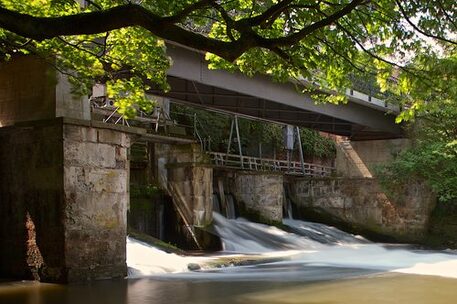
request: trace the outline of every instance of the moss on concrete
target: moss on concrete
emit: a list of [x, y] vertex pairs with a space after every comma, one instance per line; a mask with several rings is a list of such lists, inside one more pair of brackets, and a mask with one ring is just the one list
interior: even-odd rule
[[410, 236], [400, 235], [396, 235], [392, 233], [387, 234], [381, 231], [378, 225], [367, 222], [363, 225], [348, 222], [318, 207], [306, 207], [293, 205], [293, 211], [297, 218], [314, 222], [322, 223], [333, 226], [339, 229], [356, 235], [360, 235], [372, 241], [381, 242], [396, 243], [413, 242], [418, 243], [417, 239]]
[[455, 201], [441, 202], [437, 204], [432, 213], [430, 218], [429, 225], [428, 234], [424, 238], [423, 243], [429, 246], [437, 248], [448, 248], [457, 249], [457, 200]]
[[131, 227], [128, 227], [128, 236], [155, 247], [156, 247], [166, 252], [179, 254], [184, 256], [185, 252], [173, 244], [168, 243], [160, 240], [149, 235], [142, 233], [135, 229]]

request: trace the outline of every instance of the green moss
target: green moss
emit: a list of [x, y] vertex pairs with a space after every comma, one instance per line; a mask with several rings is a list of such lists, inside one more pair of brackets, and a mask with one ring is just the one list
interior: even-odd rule
[[163, 190], [159, 188], [159, 186], [151, 184], [147, 185], [137, 185], [133, 184], [131, 185], [130, 186], [130, 198], [155, 198], [159, 195], [163, 194], [164, 192]]
[[348, 222], [330, 213], [323, 209], [316, 207], [311, 207], [299, 206], [294, 209], [294, 213], [298, 218], [309, 221], [323, 223], [335, 227], [339, 229], [356, 235], [360, 235], [372, 241], [381, 242], [395, 243], [414, 242], [416, 243], [420, 241], [417, 236], [413, 236], [393, 233], [384, 231], [376, 224], [368, 221], [362, 225]]
[[428, 234], [424, 238], [423, 242], [427, 245], [434, 247], [441, 248], [457, 248], [457, 200], [444, 202], [437, 204], [430, 217]]
[[131, 227], [128, 227], [128, 235], [133, 238], [158, 248], [164, 251], [183, 255], [185, 252], [173, 244], [167, 243], [155, 238], [151, 236], [140, 232]]

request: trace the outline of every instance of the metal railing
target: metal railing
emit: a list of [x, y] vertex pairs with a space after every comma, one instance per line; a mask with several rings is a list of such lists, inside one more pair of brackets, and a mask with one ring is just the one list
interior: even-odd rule
[[245, 156], [241, 156], [237, 154], [228, 154], [220, 152], [207, 152], [207, 154], [210, 158], [212, 164], [217, 167], [245, 170], [282, 172], [289, 175], [297, 175], [313, 177], [323, 177], [332, 175], [335, 169], [332, 167], [308, 163], [303, 163], [296, 161], [292, 161]]
[[130, 126], [135, 123], [140, 123], [151, 132], [158, 133], [160, 129], [164, 133], [168, 135], [188, 137], [192, 136], [200, 145], [202, 153], [206, 153], [209, 157], [212, 164], [218, 167], [222, 167], [242, 170], [265, 171], [273, 171], [282, 172], [289, 175], [297, 175], [315, 177], [329, 176], [334, 172], [334, 168], [332, 167], [303, 162], [304, 161], [293, 161], [246, 156], [241, 154], [231, 154], [220, 152], [211, 152], [211, 139], [205, 128], [195, 113], [176, 112], [172, 111], [170, 115], [166, 113], [158, 106], [153, 113], [149, 115], [139, 110], [138, 115], [130, 121], [123, 119], [121, 114], [117, 113], [117, 108], [105, 101], [100, 103], [92, 101], [92, 112], [103, 116], [102, 122], [120, 124]]

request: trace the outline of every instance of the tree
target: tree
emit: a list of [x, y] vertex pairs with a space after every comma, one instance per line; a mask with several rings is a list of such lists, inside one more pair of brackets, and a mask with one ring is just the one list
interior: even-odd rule
[[318, 98], [333, 102], [345, 101], [343, 90], [351, 85], [348, 74], [375, 75], [382, 90], [395, 90], [397, 97], [409, 92], [414, 81], [433, 89], [439, 87], [434, 83], [441, 78], [426, 73], [411, 63], [421, 56], [438, 56], [439, 48], [433, 47], [430, 40], [445, 47], [455, 47], [457, 7], [454, 1], [436, 0], [417, 0], [413, 1], [385, 0], [374, 1], [364, 0], [147, 0], [140, 1], [116, 0], [86, 0], [83, 7], [75, 0], [0, 0], [0, 54], [6, 58], [15, 53], [32, 53], [43, 57], [68, 76], [80, 93], [87, 93], [94, 81], [108, 84], [109, 94], [116, 98], [123, 114], [134, 114], [133, 103], [147, 109], [150, 104], [144, 93], [152, 86], [167, 90], [166, 71], [170, 64], [164, 41], [174, 42], [207, 52], [210, 67], [238, 70], [248, 75], [260, 73], [270, 75], [277, 81], [288, 81], [295, 78], [297, 82], [306, 82], [300, 89], [310, 91]]
[[457, 49], [445, 53], [447, 54], [443, 58], [423, 57], [417, 59], [415, 64], [425, 71], [433, 75], [441, 75], [441, 81], [435, 82], [438, 87], [433, 88], [421, 86], [419, 82], [410, 83], [411, 87], [408, 98], [414, 101], [413, 108], [408, 109], [399, 115], [398, 120], [406, 119], [415, 123], [410, 125], [413, 144], [411, 148], [401, 153], [392, 164], [380, 168], [381, 178], [387, 186], [407, 184], [410, 180], [425, 180], [438, 196], [440, 201], [444, 202], [457, 199]]

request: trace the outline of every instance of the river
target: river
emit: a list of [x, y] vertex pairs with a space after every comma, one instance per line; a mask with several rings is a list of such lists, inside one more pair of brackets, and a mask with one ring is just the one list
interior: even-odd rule
[[[157, 304], [174, 303], [305, 303], [309, 304], [368, 303], [425, 303], [430, 304], [439, 303], [454, 304], [457, 300], [457, 254], [452, 250], [440, 251], [421, 250], [405, 245], [392, 245], [372, 243], [360, 237], [354, 236], [325, 225], [288, 219], [283, 221], [293, 233], [269, 226], [238, 219], [228, 220], [215, 213], [215, 227], [224, 244], [224, 251], [215, 255], [184, 257], [166, 253], [131, 238], [127, 240], [127, 263], [129, 267], [129, 278], [123, 280], [99, 281], [82, 284], [61, 285], [32, 282], [10, 282], [0, 283], [0, 303], [60, 304], [71, 303], [89, 304], [93, 303], [132, 304], [153, 303]], [[188, 269], [188, 265], [192, 265], [193, 272]]]

